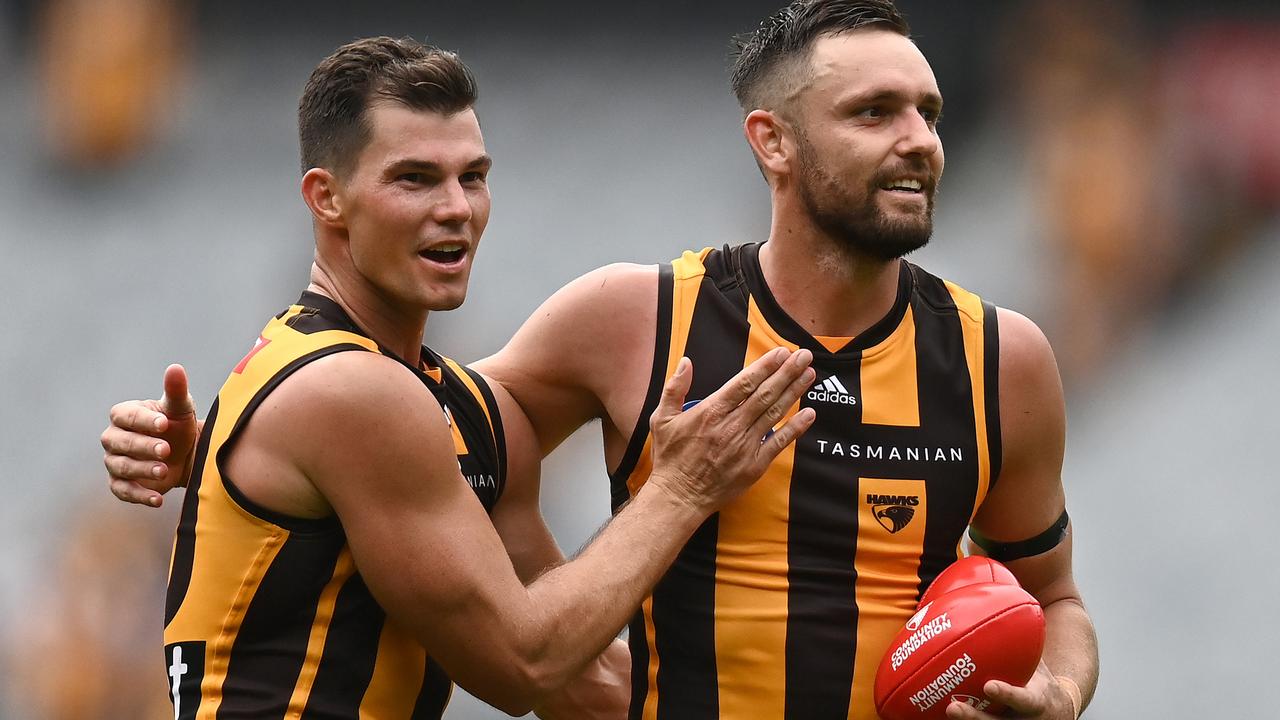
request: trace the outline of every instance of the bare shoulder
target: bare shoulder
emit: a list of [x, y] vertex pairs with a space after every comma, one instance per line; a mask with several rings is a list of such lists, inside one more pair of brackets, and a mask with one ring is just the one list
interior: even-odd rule
[[297, 429], [295, 447], [305, 456], [296, 458], [304, 468], [324, 463], [339, 452], [354, 457], [378, 454], [399, 442], [447, 441], [451, 438], [441, 407], [413, 371], [391, 358], [372, 352], [350, 351], [331, 354], [307, 364], [282, 383], [269, 397], [289, 412], [289, 423]]
[[656, 318], [658, 266], [616, 263], [593, 270], [568, 283], [543, 303], [499, 352], [474, 364], [475, 368], [507, 386], [538, 369], [538, 363], [554, 357], [560, 362], [588, 359], [568, 354], [577, 350], [608, 351], [607, 342], [652, 326]]
[[1007, 374], [1015, 375], [1022, 379], [1030, 379], [1025, 375], [1057, 374], [1056, 360], [1049, 342], [1042, 330], [1031, 320], [1018, 312], [1004, 308], [997, 308], [1000, 343], [1000, 369], [1002, 378]]
[[643, 291], [647, 289], [656, 292], [656, 281], [659, 265], [618, 262], [602, 266], [586, 273], [567, 284], [566, 288], [576, 287], [589, 288], [594, 287], [599, 291], [616, 292], [621, 289], [625, 292]]
[[540, 308], [534, 319], [544, 318], [554, 320], [557, 314], [566, 319], [596, 323], [605, 328], [624, 322], [644, 320], [636, 314], [652, 316], [656, 309], [658, 266], [626, 263], [614, 263], [591, 271], [575, 279], [558, 291]]
[[418, 411], [434, 408], [433, 416], [441, 413], [433, 397], [413, 371], [399, 362], [379, 353], [360, 351], [347, 351], [330, 354], [305, 365], [280, 386], [286, 397], [303, 407], [320, 412], [322, 418], [334, 414], [334, 410], [346, 413], [356, 412], [359, 418], [379, 414], [395, 419], [395, 413], [401, 410]]
[[[598, 268], [568, 283], [540, 306], [498, 353], [474, 364], [477, 369], [496, 380], [513, 395], [536, 428], [543, 451], [548, 451], [590, 419], [605, 417], [620, 405], [615, 394], [637, 386], [634, 380], [648, 378], [656, 334], [658, 283], [658, 266], [618, 263]], [[643, 394], [643, 381], [638, 386]]]
[[358, 466], [386, 448], [424, 442], [447, 447], [450, 439], [443, 417], [431, 395], [411, 371], [390, 358], [371, 352], [345, 351], [319, 358], [302, 366], [279, 383], [253, 413], [227, 458], [227, 472], [247, 498], [267, 509], [293, 517], [324, 517], [334, 513], [332, 498], [323, 486], [324, 479]]
[[1017, 422], [1019, 418], [1028, 415], [1044, 416], [1056, 414], [1065, 416], [1062, 385], [1054, 353], [1043, 331], [1031, 320], [1015, 311], [998, 308], [999, 334], [999, 392], [1002, 423]]
[[1000, 344], [999, 371], [999, 408], [1002, 460], [996, 484], [975, 520], [975, 525], [990, 537], [1006, 541], [1034, 536], [1055, 521], [1064, 503], [1061, 481], [1061, 471], [1065, 449], [1066, 416], [1062, 387], [1050, 343], [1037, 325], [1019, 313], [1001, 308], [998, 312]]

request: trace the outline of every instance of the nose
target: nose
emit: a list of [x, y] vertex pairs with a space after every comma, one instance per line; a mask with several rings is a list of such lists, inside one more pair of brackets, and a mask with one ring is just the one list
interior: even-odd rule
[[456, 178], [438, 184], [433, 202], [432, 216], [439, 224], [461, 224], [470, 220], [473, 212], [466, 190]]
[[929, 158], [940, 151], [941, 144], [935, 128], [924, 117], [920, 112], [916, 110], [902, 114], [902, 120], [904, 124], [903, 133], [898, 145], [898, 150], [901, 155], [906, 156], [914, 155]]

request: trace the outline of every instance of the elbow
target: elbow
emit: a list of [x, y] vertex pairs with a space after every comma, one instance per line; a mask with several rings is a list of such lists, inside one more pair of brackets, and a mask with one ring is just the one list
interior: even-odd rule
[[515, 704], [514, 708], [517, 712], [504, 708], [502, 709], [510, 715], [517, 716], [527, 714], [543, 704], [547, 697], [560, 688], [568, 680], [545, 663], [531, 660], [520, 663], [512, 669], [515, 684], [520, 690], [520, 702]]
[[546, 698], [563, 684], [564, 679], [555, 674], [543, 663], [527, 661], [516, 661], [508, 664], [500, 677], [495, 677], [493, 686], [484, 690], [472, 691], [477, 697], [510, 716], [518, 717], [528, 714], [543, 703]]

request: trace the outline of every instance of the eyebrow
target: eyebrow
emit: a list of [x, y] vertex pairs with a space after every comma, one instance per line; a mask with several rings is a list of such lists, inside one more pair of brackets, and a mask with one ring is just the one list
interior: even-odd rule
[[[886, 101], [901, 102], [906, 102], [910, 100], [910, 95], [897, 90], [882, 89], [869, 91], [851, 96], [841, 101], [840, 106], [853, 106]], [[943, 107], [943, 98], [938, 94], [930, 91], [925, 93], [921, 98], [919, 105], [939, 110]]]
[[[413, 158], [405, 158], [391, 164], [385, 169], [389, 174], [411, 170], [425, 171], [430, 173], [443, 174], [445, 169], [437, 162]], [[473, 159], [464, 166], [467, 171], [481, 170], [487, 170], [492, 167], [493, 161], [491, 155], [483, 154]]]

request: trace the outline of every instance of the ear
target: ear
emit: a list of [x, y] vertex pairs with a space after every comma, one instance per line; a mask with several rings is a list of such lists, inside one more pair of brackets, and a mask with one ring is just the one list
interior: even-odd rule
[[303, 199], [317, 222], [332, 226], [343, 226], [341, 187], [336, 177], [329, 170], [322, 168], [311, 168], [304, 175], [301, 182], [301, 192]]
[[768, 177], [789, 174], [791, 157], [794, 151], [794, 145], [789, 136], [790, 129], [781, 118], [772, 112], [757, 108], [747, 115], [744, 122], [744, 133], [761, 167]]

